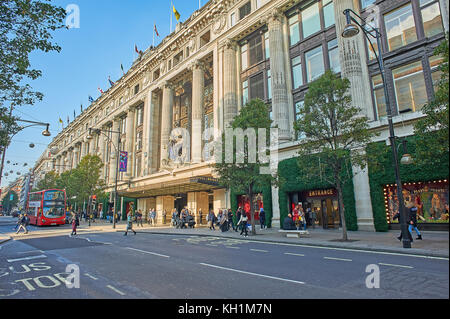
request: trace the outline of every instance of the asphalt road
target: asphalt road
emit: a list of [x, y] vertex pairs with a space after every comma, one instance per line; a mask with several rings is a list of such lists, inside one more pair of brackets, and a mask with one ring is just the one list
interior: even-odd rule
[[[306, 299], [417, 298], [449, 298], [449, 265], [447, 259], [433, 258], [329, 248], [310, 247], [286, 244], [253, 242], [245, 239], [239, 240], [214, 237], [160, 235], [140, 233], [136, 235], [113, 232], [85, 233], [73, 238], [66, 235], [51, 237], [30, 233], [0, 246], [0, 298], [54, 298], [197, 299]], [[66, 277], [76, 275], [79, 269], [79, 288], [67, 288], [65, 281]], [[376, 284], [376, 270], [379, 270], [379, 288], [367, 289], [366, 282]], [[70, 283], [77, 283], [72, 278]]]

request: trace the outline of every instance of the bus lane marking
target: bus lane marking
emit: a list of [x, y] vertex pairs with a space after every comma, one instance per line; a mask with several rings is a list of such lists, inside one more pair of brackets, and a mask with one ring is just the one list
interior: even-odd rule
[[379, 265], [390, 266], [395, 267], [406, 268], [411, 269], [415, 267], [402, 265], [393, 264], [383, 263], [379, 263]]
[[7, 262], [11, 263], [14, 262], [28, 260], [36, 259], [41, 258], [47, 258], [47, 256], [45, 255], [40, 255], [36, 256], [32, 256], [26, 257], [15, 259], [7, 259]]
[[86, 276], [94, 280], [98, 280], [99, 279], [87, 273], [85, 273], [85, 277]]
[[122, 292], [114, 287], [110, 285], [105, 286], [108, 287], [110, 289], [123, 296], [126, 294]]

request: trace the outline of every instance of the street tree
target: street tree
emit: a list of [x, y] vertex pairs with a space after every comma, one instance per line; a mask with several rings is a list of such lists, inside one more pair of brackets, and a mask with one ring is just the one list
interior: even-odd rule
[[322, 178], [336, 189], [338, 194], [339, 209], [344, 241], [348, 240], [342, 189], [346, 183], [352, 182], [353, 175], [351, 167], [355, 166], [363, 168], [367, 165], [367, 152], [355, 151], [365, 146], [375, 134], [369, 130], [368, 118], [362, 115], [362, 108], [353, 105], [349, 91], [350, 83], [348, 79], [341, 78], [336, 74], [329, 70], [310, 85], [303, 104], [297, 110], [299, 117], [294, 126], [297, 133], [301, 138], [298, 155], [298, 165], [302, 175], [306, 178]]
[[[236, 133], [242, 130], [244, 136], [243, 143], [237, 143], [237, 137], [233, 135], [231, 150], [225, 147], [227, 141], [226, 130], [222, 135], [221, 143], [222, 147], [216, 148], [221, 150], [219, 155], [222, 160], [216, 162], [213, 167], [218, 176], [219, 182], [224, 187], [246, 194], [250, 201], [250, 207], [252, 234], [256, 235], [255, 222], [255, 217], [253, 203], [253, 197], [254, 191], [268, 185], [277, 183], [277, 174], [273, 172], [270, 174], [262, 174], [261, 169], [268, 167], [268, 163], [263, 158], [259, 152], [261, 148], [267, 147], [264, 156], [268, 156], [268, 150], [270, 147], [270, 129], [273, 121], [270, 118], [268, 106], [258, 98], [250, 101], [242, 107], [239, 113], [230, 124], [232, 131]], [[259, 141], [259, 133], [266, 134], [266, 144], [256, 146], [256, 141]], [[258, 153], [257, 160], [251, 160], [255, 151]], [[245, 133], [253, 131], [255, 135]], [[251, 137], [250, 144], [248, 138]]]
[[422, 111], [426, 116], [415, 123], [415, 133], [417, 137], [416, 150], [417, 157], [415, 160], [423, 164], [433, 165], [434, 162], [443, 158], [448, 158], [449, 154], [449, 34], [447, 33], [446, 38], [434, 51], [434, 55], [442, 56], [443, 61], [439, 68], [441, 75], [439, 80], [436, 84], [435, 98], [424, 106], [423, 105]]
[[4, 211], [9, 213], [17, 204], [18, 202], [18, 197], [17, 193], [13, 191], [9, 191], [5, 196], [2, 202], [3, 209]]
[[43, 179], [42, 179], [38, 182], [36, 187], [34, 191], [39, 191], [49, 189], [57, 189], [57, 184], [59, 177], [58, 173], [54, 171], [49, 171], [51, 172], [46, 173]]
[[104, 197], [103, 190], [105, 185], [103, 180], [100, 177], [103, 164], [99, 156], [95, 155], [88, 155], [82, 158], [82, 159], [76, 168], [68, 172], [65, 176], [61, 175], [61, 177], [66, 185], [69, 199], [76, 197], [76, 199], [71, 202], [76, 202], [81, 206], [86, 200], [86, 203], [91, 195], [97, 195], [97, 197]]
[[[52, 32], [65, 27], [64, 22], [66, 15], [65, 9], [51, 4], [49, 0], [1, 0], [0, 5], [0, 131], [4, 131], [0, 135], [0, 149], [8, 145], [8, 136], [17, 130], [15, 118], [10, 114], [13, 107], [24, 105], [32, 105], [43, 98], [43, 94], [34, 90], [29, 83], [43, 75], [40, 70], [32, 68], [29, 57], [31, 53], [39, 51], [44, 52], [56, 51], [60, 52], [61, 48], [56, 44], [52, 42]], [[5, 103], [10, 104], [5, 107]]]

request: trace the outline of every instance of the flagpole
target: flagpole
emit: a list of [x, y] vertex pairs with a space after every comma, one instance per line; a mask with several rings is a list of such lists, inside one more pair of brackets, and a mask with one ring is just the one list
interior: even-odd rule
[[170, 33], [172, 33], [172, 24], [173, 8], [173, 1], [171, 1], [171, 5], [170, 12], [171, 12], [170, 17]]
[[152, 46], [155, 47], [155, 29], [156, 25], [154, 22], [153, 35], [153, 42]]

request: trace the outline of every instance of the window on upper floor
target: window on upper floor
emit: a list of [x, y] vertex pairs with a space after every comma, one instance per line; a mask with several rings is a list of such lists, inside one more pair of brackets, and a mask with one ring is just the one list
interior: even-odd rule
[[239, 9], [239, 18], [240, 20], [251, 13], [251, 1], [249, 1], [241, 7]]
[[423, 71], [423, 67], [421, 61], [417, 61], [392, 70], [392, 74], [394, 79], [394, 84], [396, 100], [399, 113], [410, 111], [415, 112], [420, 110], [424, 104], [428, 101], [424, 76]]
[[388, 13], [384, 16], [388, 45], [390, 51], [394, 50], [417, 40], [416, 26], [414, 20], [413, 11], [411, 3], [410, 3]]
[[140, 132], [137, 132], [136, 137], [136, 151], [141, 151], [142, 149], [142, 131], [138, 131]]
[[322, 30], [335, 25], [334, 4], [332, 0], [319, 0], [301, 8], [295, 10], [294, 13], [290, 13], [288, 17], [289, 33], [289, 41], [291, 46], [295, 45], [299, 42], [313, 35]]
[[305, 55], [306, 72], [307, 82], [311, 82], [315, 80], [321, 76], [325, 71], [325, 69], [322, 46], [320, 46], [306, 52]]
[[337, 38], [328, 42], [327, 47], [328, 45], [328, 52], [330, 65], [330, 69], [334, 72], [336, 73], [340, 73], [341, 71], [340, 61], [339, 54], [338, 42]]
[[297, 57], [292, 58], [291, 63], [292, 67], [293, 85], [293, 89], [299, 88], [299, 87], [303, 85], [303, 76], [301, 60], [301, 56], [297, 56]]
[[[299, 101], [295, 103], [295, 120], [297, 121], [302, 118], [301, 110], [304, 104], [304, 101]], [[306, 137], [306, 135], [305, 134], [300, 132], [296, 132], [296, 139], [299, 140], [300, 140]]]
[[241, 71], [244, 71], [249, 68], [261, 62], [270, 58], [269, 41], [269, 37], [268, 32], [258, 32], [253, 36], [245, 41], [247, 42], [241, 45]]
[[444, 31], [440, 9], [440, 5], [438, 0], [420, 0], [420, 7], [422, 20], [424, 31], [425, 37], [431, 37], [440, 33]]
[[262, 5], [262, 0], [255, 0], [256, 9], [260, 8]]
[[138, 109], [137, 107], [137, 114], [136, 112], [137, 119], [136, 124], [137, 122], [136, 126], [139, 126], [143, 124], [143, 107], [139, 107]]
[[159, 78], [160, 74], [160, 69], [158, 69], [154, 71], [153, 74], [153, 81], [157, 80]]
[[203, 34], [200, 38], [200, 48], [209, 43], [211, 39], [210, 31], [207, 31], [207, 32]]
[[361, 9], [364, 9], [374, 4], [375, 4], [376, 0], [361, 0]]
[[230, 26], [233, 27], [236, 23], [236, 14], [234, 11], [232, 14], [231, 12], [230, 19]]
[[138, 94], [139, 92], [140, 87], [138, 83], [134, 88], [134, 95]]
[[261, 62], [264, 58], [262, 41], [262, 37], [261, 36], [257, 36], [249, 40], [248, 44], [249, 48], [249, 63], [250, 65], [254, 65], [259, 62]]
[[174, 56], [173, 61], [173, 65], [174, 67], [180, 63], [183, 59], [183, 51], [180, 52], [176, 55]]
[[442, 72], [439, 68], [439, 67], [444, 61], [444, 60], [442, 56], [433, 56], [429, 58], [429, 63], [431, 71], [432, 82], [434, 91], [438, 89], [440, 79], [441, 79]]

